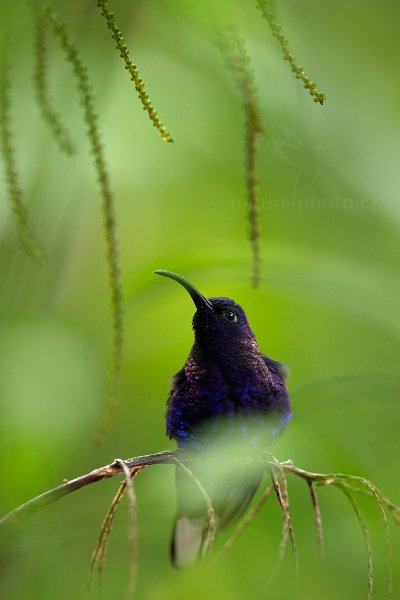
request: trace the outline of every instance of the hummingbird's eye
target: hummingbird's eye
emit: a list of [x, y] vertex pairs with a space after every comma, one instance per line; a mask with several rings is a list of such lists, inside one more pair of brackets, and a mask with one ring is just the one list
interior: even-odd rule
[[235, 312], [231, 311], [226, 311], [224, 314], [225, 317], [228, 321], [233, 322], [237, 322], [238, 318], [237, 314]]

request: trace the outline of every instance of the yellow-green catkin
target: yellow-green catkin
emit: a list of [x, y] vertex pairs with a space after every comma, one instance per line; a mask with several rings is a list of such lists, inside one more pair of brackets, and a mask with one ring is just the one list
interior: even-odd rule
[[124, 337], [122, 297], [116, 229], [114, 210], [114, 200], [112, 194], [97, 122], [97, 115], [94, 108], [93, 98], [86, 67], [83, 65], [76, 46], [71, 40], [66, 27], [57, 14], [47, 5], [42, 5], [43, 15], [47, 20], [66, 57], [67, 61], [71, 64], [73, 72], [76, 78], [85, 121], [96, 173], [102, 199], [102, 208], [104, 223], [105, 238], [111, 297], [113, 328], [113, 342], [111, 362], [109, 395], [106, 410], [98, 437], [98, 442], [102, 441], [108, 430], [115, 412], [118, 405], [118, 391], [121, 373]]
[[109, 11], [107, 0], [96, 0], [97, 5], [106, 22], [115, 43], [115, 46], [125, 64], [125, 69], [128, 71], [144, 110], [146, 110], [151, 121], [163, 139], [168, 142], [172, 142], [173, 140], [170, 134], [159, 118], [153, 107], [145, 88], [144, 83], [140, 76], [137, 66], [132, 61], [130, 57], [129, 52], [122, 33], [116, 24], [115, 15]]
[[11, 110], [10, 93], [11, 85], [9, 73], [10, 69], [7, 57], [7, 44], [11, 41], [5, 42], [0, 59], [0, 147], [4, 165], [4, 173], [8, 198], [16, 219], [18, 235], [20, 244], [25, 253], [38, 263], [42, 263], [45, 259], [45, 252], [36, 239], [30, 228], [28, 221], [28, 214], [25, 206], [22, 200], [22, 194], [18, 178], [17, 168], [13, 143], [13, 135], [10, 108]]
[[68, 133], [61, 122], [60, 117], [52, 107], [49, 97], [47, 71], [47, 29], [45, 19], [35, 10], [35, 38], [34, 55], [35, 59], [33, 80], [34, 84], [37, 102], [43, 118], [49, 126], [60, 149], [65, 155], [70, 156], [74, 155], [75, 150]]
[[228, 69], [233, 75], [241, 95], [245, 120], [245, 173], [249, 228], [249, 236], [251, 244], [253, 261], [252, 276], [252, 286], [257, 287], [260, 281], [261, 265], [259, 212], [257, 166], [257, 157], [259, 141], [265, 134], [265, 129], [258, 103], [257, 92], [250, 60], [244, 41], [232, 28], [226, 28], [217, 32], [219, 45], [224, 55]]
[[278, 41], [280, 45], [284, 59], [287, 60], [293, 73], [295, 74], [296, 78], [302, 81], [305, 89], [307, 89], [313, 98], [315, 103], [320, 103], [322, 106], [326, 98], [325, 94], [316, 89], [316, 82], [310, 80], [303, 67], [298, 65], [294, 56], [288, 46], [288, 40], [282, 32], [282, 26], [277, 21], [269, 0], [257, 0], [257, 7], [261, 12], [262, 16], [266, 19], [274, 36]]

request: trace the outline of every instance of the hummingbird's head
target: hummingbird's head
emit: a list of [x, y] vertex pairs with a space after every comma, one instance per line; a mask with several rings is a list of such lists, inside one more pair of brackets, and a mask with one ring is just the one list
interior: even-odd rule
[[243, 309], [232, 299], [224, 297], [213, 297], [207, 298], [200, 293], [189, 281], [177, 274], [168, 271], [158, 270], [155, 273], [171, 278], [181, 284], [189, 293], [197, 309], [193, 318], [193, 327], [196, 341], [200, 343], [208, 343], [214, 346], [218, 352], [218, 344], [223, 348], [230, 344], [236, 344], [239, 342], [250, 342], [254, 344], [255, 338]]

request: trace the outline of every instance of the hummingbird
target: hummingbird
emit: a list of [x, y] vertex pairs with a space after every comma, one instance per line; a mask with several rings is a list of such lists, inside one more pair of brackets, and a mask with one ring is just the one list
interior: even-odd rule
[[[190, 294], [196, 309], [193, 318], [194, 342], [185, 364], [172, 379], [171, 390], [167, 401], [166, 428], [168, 437], [175, 440], [179, 448], [191, 449], [199, 460], [190, 462], [190, 468], [203, 486], [212, 502], [216, 517], [217, 531], [235, 522], [245, 511], [261, 482], [264, 472], [260, 461], [248, 460], [247, 448], [261, 448], [267, 451], [291, 418], [291, 404], [285, 382], [288, 372], [283, 364], [268, 357], [262, 353], [242, 307], [228, 297], [206, 297], [190, 282], [180, 275], [164, 270], [155, 270], [156, 274], [170, 278], [180, 284]], [[171, 541], [171, 559], [174, 566], [180, 568], [188, 566], [207, 552], [208, 541], [203, 534], [207, 516], [204, 501], [192, 480], [177, 466], [176, 474], [177, 510]]]

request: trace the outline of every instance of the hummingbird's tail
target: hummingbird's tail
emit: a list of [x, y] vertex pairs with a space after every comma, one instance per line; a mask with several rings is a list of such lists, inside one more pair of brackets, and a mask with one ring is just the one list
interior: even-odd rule
[[207, 552], [208, 548], [208, 536], [204, 536], [205, 517], [194, 518], [190, 518], [182, 516], [178, 516], [175, 521], [171, 542], [171, 560], [174, 567], [179, 568], [183, 568], [190, 567], [196, 560]]

